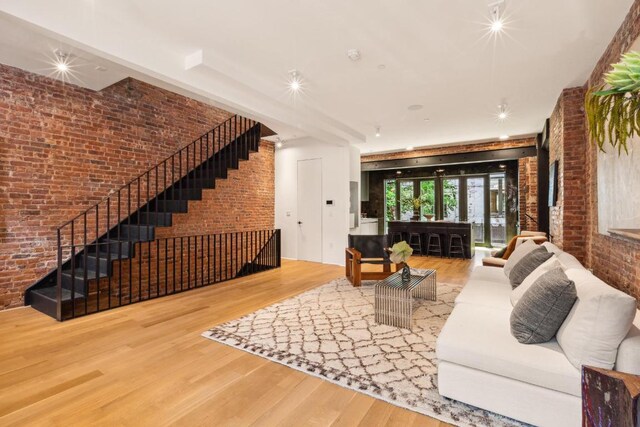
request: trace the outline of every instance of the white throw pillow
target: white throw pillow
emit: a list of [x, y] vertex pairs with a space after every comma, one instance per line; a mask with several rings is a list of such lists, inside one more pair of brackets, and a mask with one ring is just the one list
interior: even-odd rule
[[522, 296], [533, 284], [536, 280], [549, 271], [558, 268], [562, 268], [561, 264], [554, 254], [552, 257], [539, 266], [524, 279], [525, 280], [511, 292], [510, 297], [511, 305], [514, 307]]
[[539, 247], [531, 240], [527, 240], [516, 248], [512, 253], [503, 267], [503, 271], [507, 278], [508, 278], [511, 271], [516, 264], [525, 256], [530, 252], [534, 250]]
[[583, 364], [608, 369], [612, 369], [615, 363], [619, 345], [628, 333], [636, 314], [636, 299], [610, 286], [583, 268], [573, 268], [565, 271], [569, 279], [573, 280], [576, 286], [578, 298], [574, 306], [557, 333], [557, 341], [568, 359], [576, 368], [580, 369]]

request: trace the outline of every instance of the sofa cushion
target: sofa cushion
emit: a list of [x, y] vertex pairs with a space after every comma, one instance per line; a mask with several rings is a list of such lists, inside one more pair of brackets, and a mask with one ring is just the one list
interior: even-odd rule
[[521, 344], [510, 334], [509, 321], [510, 311], [469, 304], [457, 304], [444, 326], [437, 340], [436, 352], [438, 359], [475, 369], [577, 396], [581, 396], [580, 371], [571, 365], [554, 339], [546, 343], [530, 345]]
[[541, 245], [544, 247], [550, 252], [554, 253], [557, 256], [563, 267], [566, 270], [573, 268], [580, 268], [584, 269], [584, 267], [575, 257], [568, 253], [563, 251], [551, 242], [546, 242]]
[[547, 272], [556, 268], [562, 267], [558, 259], [554, 254], [553, 256], [546, 261], [537, 268], [518, 286], [511, 292], [510, 297], [511, 305], [515, 306], [524, 293], [526, 292], [537, 279]]
[[619, 346], [615, 366], [615, 370], [633, 374], [640, 375], [640, 311], [636, 311], [635, 319], [629, 332]]
[[509, 275], [514, 266], [526, 255], [530, 252], [534, 250], [539, 247], [532, 241], [528, 240], [522, 244], [517, 247], [509, 257], [503, 269], [503, 272], [506, 277], [509, 277]]
[[511, 270], [508, 276], [511, 284], [514, 288], [520, 285], [526, 278], [530, 274], [537, 268], [554, 255], [546, 250], [544, 247], [539, 247], [524, 256]]
[[571, 309], [577, 297], [575, 285], [565, 274], [560, 266], [542, 275], [524, 294], [513, 309], [510, 319], [511, 333], [522, 344], [534, 344], [547, 342], [553, 338]]
[[500, 269], [492, 267], [478, 266], [472, 272], [469, 279], [460, 293], [455, 300], [455, 304], [463, 303], [481, 305], [498, 309], [507, 310], [511, 310], [511, 306], [509, 300], [509, 295], [511, 291], [511, 287], [509, 282]]
[[579, 368], [583, 365], [587, 365], [610, 369], [614, 366], [617, 355], [618, 347], [629, 331], [636, 315], [636, 300], [632, 297], [611, 287], [583, 268], [566, 269], [566, 274], [575, 284], [578, 298], [571, 311], [557, 333], [557, 340], [566, 356], [575, 367]]

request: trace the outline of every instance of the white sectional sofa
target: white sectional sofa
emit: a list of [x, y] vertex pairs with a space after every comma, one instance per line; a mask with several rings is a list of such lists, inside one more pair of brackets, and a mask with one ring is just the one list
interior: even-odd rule
[[[569, 361], [556, 339], [543, 344], [520, 344], [510, 333], [510, 315], [513, 308], [510, 299], [512, 288], [502, 268], [480, 266], [476, 268], [455, 302], [455, 306], [437, 341], [438, 375], [438, 387], [441, 395], [521, 421], [540, 426], [581, 426], [581, 371]], [[615, 369], [640, 375], [640, 313], [636, 309], [633, 325], [618, 348]], [[570, 268], [585, 270], [574, 257], [559, 250], [549, 243], [545, 243], [550, 251], [555, 251], [566, 273]], [[580, 286], [576, 283], [579, 300], [581, 296]]]

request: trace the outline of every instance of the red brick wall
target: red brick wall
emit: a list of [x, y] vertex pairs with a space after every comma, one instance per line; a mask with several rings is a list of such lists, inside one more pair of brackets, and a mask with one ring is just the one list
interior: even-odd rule
[[[538, 205], [538, 190], [537, 185], [538, 181], [537, 170], [537, 157], [519, 158], [519, 200], [520, 226], [521, 230], [537, 231], [538, 227], [537, 223], [538, 219], [538, 213], [537, 209]], [[533, 218], [532, 221], [529, 217]]]
[[[55, 231], [58, 226], [102, 199], [110, 192], [135, 177], [232, 115], [228, 112], [132, 79], [125, 80], [98, 92], [80, 88], [0, 64], [0, 309], [22, 305], [24, 289], [55, 267]], [[273, 145], [262, 142], [260, 154], [252, 154], [251, 161], [242, 163], [239, 171], [231, 171], [228, 181], [220, 182], [216, 190], [205, 190], [203, 201], [190, 202], [189, 215], [174, 215], [175, 228], [157, 231], [162, 236], [177, 233], [211, 233], [224, 231], [273, 227], [274, 210]]]
[[[623, 240], [599, 234], [597, 228], [598, 214], [597, 201], [597, 149], [594, 144], [589, 141], [586, 145], [586, 174], [587, 232], [586, 258], [588, 266], [593, 269], [594, 273], [608, 283], [638, 298], [640, 308], [640, 242]], [[610, 64], [617, 62], [621, 54], [629, 50], [631, 46], [640, 35], [640, 1], [636, 0], [632, 6], [628, 15], [593, 71], [587, 83], [591, 87], [601, 83], [603, 74], [610, 68]]]
[[557, 159], [558, 193], [556, 207], [550, 208], [550, 234], [553, 242], [579, 259], [584, 262], [586, 258], [585, 238], [587, 227], [587, 216], [585, 187], [586, 187], [585, 173], [586, 169], [585, 161], [585, 149], [586, 145], [584, 125], [584, 88], [578, 88], [564, 89], [551, 116], [550, 143], [550, 151], [549, 160], [552, 165]]

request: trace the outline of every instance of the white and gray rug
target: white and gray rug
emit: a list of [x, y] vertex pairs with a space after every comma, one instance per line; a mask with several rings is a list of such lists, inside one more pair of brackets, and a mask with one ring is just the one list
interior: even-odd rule
[[437, 285], [437, 301], [419, 301], [414, 311], [413, 331], [374, 323], [374, 282], [365, 282], [361, 288], [354, 288], [344, 277], [292, 298], [257, 311], [241, 318], [222, 324], [203, 333], [204, 337], [241, 349], [301, 371], [443, 421], [462, 426], [511, 426], [520, 424], [502, 416], [441, 397], [437, 390], [437, 362], [435, 354], [436, 339], [453, 307], [454, 300], [462, 286], [441, 283]]

